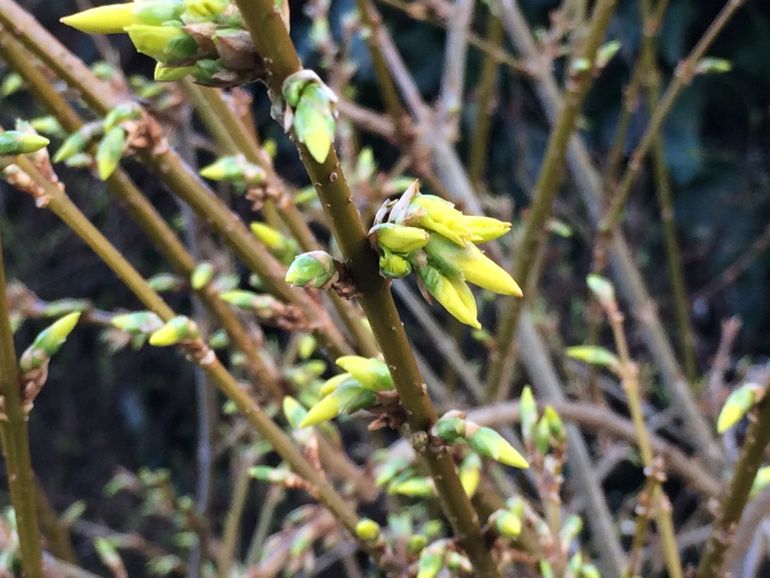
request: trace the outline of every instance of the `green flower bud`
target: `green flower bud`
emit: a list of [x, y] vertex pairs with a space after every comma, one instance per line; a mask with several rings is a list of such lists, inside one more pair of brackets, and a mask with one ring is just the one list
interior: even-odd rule
[[101, 125], [96, 128], [91, 125], [86, 125], [66, 138], [53, 157], [53, 162], [57, 163], [68, 160], [77, 154], [82, 153], [95, 136], [101, 133], [102, 129]]
[[128, 34], [137, 51], [163, 63], [171, 63], [188, 60], [195, 56], [198, 51], [198, 47], [194, 39], [180, 27], [171, 25], [157, 26], [141, 24], [135, 24], [124, 28]]
[[221, 329], [214, 332], [209, 339], [208, 343], [211, 348], [216, 350], [223, 349], [227, 348], [230, 344], [230, 340], [228, 335], [226, 331]]
[[423, 550], [418, 561], [418, 567], [417, 578], [436, 578], [444, 567], [446, 555], [446, 547], [445, 542], [441, 541], [433, 544]]
[[19, 363], [22, 374], [34, 369], [38, 369], [58, 351], [65, 342], [67, 338], [77, 324], [81, 314], [80, 312], [73, 312], [59, 319], [38, 334], [32, 344], [22, 355]]
[[443, 523], [439, 520], [436, 519], [426, 520], [421, 531], [430, 539], [436, 538], [444, 533], [444, 527]]
[[123, 563], [122, 560], [114, 543], [107, 538], [101, 537], [97, 537], [93, 543], [94, 548], [103, 563], [109, 568], [121, 567]]
[[323, 251], [310, 251], [312, 252], [303, 253], [295, 257], [288, 269], [284, 280], [291, 285], [300, 287], [325, 288], [331, 285], [338, 277], [334, 260], [331, 255]]
[[697, 74], [723, 73], [731, 71], [733, 67], [732, 62], [726, 59], [710, 57], [704, 57], [698, 61], [695, 72]]
[[115, 78], [116, 72], [115, 67], [109, 63], [101, 60], [92, 63], [89, 67], [94, 76], [100, 80], [110, 81]]
[[136, 335], [144, 335], [151, 334], [164, 326], [163, 322], [154, 312], [148, 311], [140, 311], [113, 316], [110, 321], [113, 326], [125, 332]]
[[200, 175], [208, 179], [218, 181], [222, 181], [253, 186], [259, 185], [265, 182], [266, 177], [266, 173], [264, 169], [258, 165], [248, 162], [243, 155], [236, 155], [221, 157], [211, 164], [201, 169]]
[[89, 301], [82, 299], [68, 299], [66, 298], [46, 303], [40, 311], [42, 317], [61, 317], [73, 312], [81, 312], [81, 313], [90, 307]]
[[750, 496], [753, 497], [768, 486], [770, 483], [770, 466], [762, 466], [758, 471], [756, 475], [751, 489]]
[[472, 572], [473, 568], [469, 559], [460, 553], [455, 551], [452, 551], [448, 553], [446, 560], [446, 565], [449, 570], [460, 573], [467, 574]]
[[717, 420], [717, 431], [721, 434], [735, 425], [753, 408], [759, 397], [762, 391], [760, 387], [753, 383], [748, 383], [732, 391], [726, 400]]
[[424, 549], [427, 544], [427, 536], [420, 534], [415, 534], [408, 537], [407, 545], [407, 549], [410, 554], [416, 554], [420, 552]]
[[572, 542], [581, 532], [583, 528], [583, 521], [580, 516], [573, 514], [568, 516], [564, 522], [560, 531], [560, 538], [563, 543], [568, 544]]
[[357, 524], [355, 528], [356, 537], [365, 542], [374, 542], [378, 540], [381, 534], [381, 529], [379, 524], [373, 520], [366, 518], [362, 518]]
[[399, 219], [404, 218], [402, 224], [423, 227], [441, 235], [455, 244], [462, 247], [466, 246], [472, 237], [472, 233], [465, 220], [466, 216], [454, 207], [452, 203], [434, 195], [424, 195], [416, 193], [409, 204], [405, 216], [397, 213], [395, 222], [400, 222]]
[[327, 380], [321, 387], [319, 391], [319, 395], [326, 396], [335, 390], [340, 386], [345, 383], [360, 385], [349, 373], [343, 373]]
[[103, 126], [106, 133], [116, 126], [123, 122], [130, 120], [135, 120], [141, 118], [141, 110], [134, 102], [127, 102], [119, 105], [112, 109], [105, 117], [103, 121]]
[[0, 155], [14, 155], [32, 153], [45, 147], [50, 143], [49, 139], [35, 133], [11, 130], [0, 133]]
[[228, 0], [185, 0], [185, 21], [211, 21], [224, 12], [229, 5]]
[[335, 134], [335, 122], [333, 104], [327, 87], [316, 82], [310, 82], [302, 90], [298, 103], [295, 108], [292, 126], [297, 138], [307, 149], [313, 159], [318, 163], [325, 162], [332, 147]]
[[522, 297], [521, 289], [511, 276], [501, 267], [495, 263], [473, 244], [469, 244], [463, 247], [457, 245], [449, 239], [437, 234], [433, 234], [425, 248], [429, 256], [429, 262], [446, 274], [461, 274], [464, 280], [495, 293]]
[[291, 473], [285, 469], [280, 469], [262, 465], [250, 467], [249, 470], [249, 475], [256, 480], [277, 484], [282, 484], [290, 477]]
[[606, 367], [617, 372], [620, 365], [618, 358], [611, 352], [605, 348], [598, 346], [582, 345], [584, 346], [573, 346], [566, 349], [567, 356], [585, 363]]
[[523, 389], [520, 399], [520, 404], [521, 427], [522, 437], [525, 442], [529, 442], [532, 438], [534, 434], [534, 428], [538, 419], [538, 411], [535, 399], [530, 386], [526, 385]]
[[596, 566], [592, 564], [588, 563], [582, 565], [580, 577], [583, 578], [601, 578], [601, 574]]
[[481, 216], [471, 216], [463, 215], [463, 223], [470, 233], [469, 240], [473, 243], [482, 243], [494, 240], [504, 235], [510, 231], [512, 224], [491, 217]]
[[562, 421], [558, 413], [550, 404], [545, 407], [543, 416], [548, 425], [550, 434], [553, 439], [559, 442], [564, 442], [566, 439], [566, 431]]
[[379, 259], [379, 265], [380, 271], [384, 277], [391, 279], [396, 279], [404, 277], [411, 273], [412, 267], [408, 260], [401, 256], [393, 253], [387, 250], [383, 250], [383, 254]]
[[116, 126], [108, 130], [98, 145], [95, 157], [97, 165], [98, 176], [103, 181], [107, 180], [114, 172], [121, 160], [126, 142], [126, 134], [125, 130], [118, 126]]
[[583, 564], [583, 558], [582, 553], [578, 550], [569, 560], [567, 566], [568, 571], [570, 576], [580, 576], [581, 569]]
[[203, 289], [213, 278], [215, 271], [214, 266], [209, 262], [201, 262], [196, 266], [191, 275], [190, 282], [193, 289], [197, 291]]
[[135, 3], [129, 2], [95, 7], [61, 18], [60, 22], [83, 32], [91, 34], [111, 34], [122, 33], [125, 27], [137, 22], [134, 13]]
[[24, 80], [22, 76], [15, 72], [9, 72], [4, 78], [0, 86], [0, 97], [8, 97], [20, 90], [24, 84]]
[[62, 126], [56, 117], [51, 115], [47, 115], [30, 120], [30, 125], [36, 132], [53, 136], [60, 137], [64, 136], [66, 134]]
[[224, 301], [239, 308], [252, 311], [263, 317], [270, 317], [272, 313], [281, 308], [281, 303], [275, 297], [265, 294], [259, 294], [245, 290], [232, 290], [220, 294], [219, 297]]
[[91, 168], [93, 165], [93, 157], [89, 154], [84, 152], [82, 153], [77, 153], [65, 160], [64, 162], [66, 166], [71, 168], [80, 169]]
[[268, 249], [271, 253], [284, 262], [290, 262], [296, 256], [297, 250], [297, 245], [295, 241], [285, 236], [281, 232], [266, 224], [258, 222], [254, 222], [249, 225], [252, 232]]
[[171, 66], [157, 61], [153, 75], [153, 79], [158, 82], [172, 82], [180, 80], [188, 76], [194, 75], [197, 70], [195, 66]]
[[477, 308], [472, 294], [463, 280], [458, 277], [445, 276], [436, 268], [429, 266], [418, 266], [417, 271], [426, 290], [434, 298], [454, 317], [461, 322], [479, 330], [481, 326], [477, 319]]
[[134, 5], [134, 13], [137, 23], [149, 25], [162, 26], [179, 20], [185, 8], [183, 0], [135, 0]]
[[555, 574], [553, 569], [550, 563], [546, 560], [541, 559], [539, 564], [540, 570], [541, 578], [555, 578]]
[[498, 433], [490, 428], [484, 427], [478, 427], [475, 431], [471, 431], [470, 422], [466, 428], [466, 439], [473, 450], [483, 457], [489, 458], [512, 467], [521, 468], [528, 468], [529, 465], [524, 457], [506, 440]]
[[148, 284], [157, 292], [162, 293], [177, 290], [181, 287], [182, 283], [181, 279], [175, 275], [168, 273], [160, 273], [147, 280]]
[[469, 453], [459, 467], [459, 476], [463, 489], [468, 497], [473, 497], [477, 491], [481, 478], [481, 469], [482, 465], [481, 460], [477, 454], [473, 453]]
[[193, 340], [199, 337], [199, 331], [197, 326], [194, 321], [185, 316], [177, 316], [168, 321], [159, 329], [152, 333], [149, 339], [149, 343], [154, 346], [162, 347], [169, 346], [184, 342]]
[[536, 425], [535, 432], [535, 446], [539, 453], [544, 455], [548, 453], [551, 443], [551, 437], [550, 428], [547, 420], [544, 415]]
[[402, 495], [410, 497], [423, 498], [434, 496], [434, 486], [432, 480], [427, 477], [414, 477], [403, 480], [397, 480], [390, 483], [387, 489], [388, 493], [392, 495]]
[[344, 413], [353, 413], [375, 403], [376, 399], [375, 394], [370, 390], [355, 384], [347, 384], [339, 387], [316, 403], [308, 412], [306, 417], [300, 424], [301, 428], [308, 427], [329, 421]]
[[492, 516], [492, 518], [495, 530], [499, 535], [506, 538], [515, 539], [520, 535], [522, 527], [522, 522], [521, 517], [508, 510], [497, 510]]
[[393, 479], [410, 465], [410, 460], [404, 457], [395, 457], [393, 458], [389, 458], [384, 464], [380, 465], [377, 469], [375, 480], [375, 486], [380, 487], [393, 480]]
[[615, 302], [615, 292], [612, 283], [606, 278], [596, 274], [589, 274], [586, 280], [589, 288], [598, 300], [601, 305], [608, 305]]
[[364, 387], [376, 391], [392, 390], [395, 386], [389, 370], [386, 364], [381, 360], [374, 358], [368, 358], [350, 355], [341, 357], [336, 360], [336, 364], [348, 373]]
[[423, 248], [428, 242], [430, 234], [423, 229], [416, 227], [412, 227], [390, 223], [382, 223], [371, 228], [369, 232], [369, 236], [382, 247], [394, 253], [408, 254]]
[[282, 405], [284, 414], [290, 426], [294, 429], [300, 429], [300, 425], [307, 416], [308, 412], [293, 396], [285, 396]]
[[456, 415], [445, 415], [435, 423], [433, 430], [435, 435], [450, 443], [454, 443], [458, 440], [464, 438], [466, 433], [466, 426], [467, 422], [462, 418]]
[[600, 69], [605, 67], [613, 57], [617, 54], [621, 47], [621, 43], [616, 40], [605, 43], [599, 48], [596, 55], [596, 66]]
[[317, 340], [312, 334], [301, 334], [297, 343], [297, 349], [298, 357], [303, 360], [307, 359], [313, 355], [317, 348]]

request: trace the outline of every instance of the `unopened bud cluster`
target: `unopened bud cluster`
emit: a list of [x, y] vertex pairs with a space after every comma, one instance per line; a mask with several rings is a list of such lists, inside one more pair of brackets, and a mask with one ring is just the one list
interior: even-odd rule
[[131, 138], [137, 129], [137, 122], [142, 116], [141, 109], [133, 103], [126, 103], [117, 106], [106, 115], [102, 122], [88, 123], [67, 137], [54, 155], [53, 162], [63, 162], [69, 166], [79, 167], [91, 165], [91, 158], [87, 150], [93, 145], [97, 146], [94, 156], [98, 175], [101, 180], [107, 180], [115, 171], [124, 155], [131, 147]]
[[464, 441], [479, 455], [516, 468], [529, 468], [528, 462], [509, 442], [493, 429], [481, 426], [471, 421], [465, 419], [463, 414], [458, 411], [449, 411], [435, 425], [433, 429], [434, 435], [449, 443], [456, 443]]
[[261, 61], [257, 56], [250, 36], [235, 5], [228, 0], [142, 0], [133, 2], [100, 6], [63, 18], [61, 22], [85, 32], [107, 34], [127, 33], [136, 50], [156, 60], [155, 79], [159, 81], [175, 81], [189, 76], [197, 83], [210, 86], [231, 86], [253, 81], [262, 75]]
[[378, 359], [351, 355], [338, 358], [335, 363], [346, 372], [327, 380], [321, 387], [320, 392], [321, 398], [308, 411], [296, 427], [303, 428], [320, 424], [335, 418], [343, 414], [350, 414], [375, 404], [377, 400], [376, 392], [391, 391], [395, 387], [391, 376], [386, 364]]
[[370, 239], [381, 255], [379, 263], [381, 273], [388, 278], [401, 278], [414, 271], [428, 293], [458, 320], [477, 329], [481, 327], [474, 297], [469, 287], [469, 283], [499, 294], [521, 296], [521, 289], [509, 274], [485, 255], [476, 245], [496, 239], [510, 230], [511, 224], [490, 217], [465, 215], [451, 203], [437, 196], [421, 194], [416, 180], [398, 200], [386, 203], [378, 214], [375, 225], [369, 231]]

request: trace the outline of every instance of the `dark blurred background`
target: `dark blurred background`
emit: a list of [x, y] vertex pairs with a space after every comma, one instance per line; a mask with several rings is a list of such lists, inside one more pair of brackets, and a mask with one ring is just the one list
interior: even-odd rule
[[[697, 339], [700, 371], [707, 370], [719, 339], [721, 320], [737, 314], [744, 323], [735, 354], [762, 360], [770, 349], [770, 250], [770, 75], [770, 3], [749, 0], [717, 42], [710, 54], [732, 61], [732, 72], [698, 77], [683, 94], [665, 126], [666, 159], [674, 184], [676, 216]], [[120, 530], [133, 527], [130, 499], [104, 497], [102, 489], [119, 465], [133, 471], [143, 466], [169, 468], [180, 493], [193, 493], [195, 485], [196, 416], [192, 367], [175, 354], [151, 348], [125, 349], [111, 356], [95, 328], [80, 327], [52, 365], [51, 376], [31, 418], [32, 452], [36, 470], [55, 508], [60, 511], [78, 499], [87, 501], [86, 517]], [[42, 298], [89, 297], [99, 308], [139, 308], [136, 301], [88, 249], [49, 213], [36, 209], [29, 199], [0, 184], [0, 223], [9, 277], [19, 279]], [[487, 177], [491, 192], [511, 197], [517, 207], [525, 206], [540, 163], [547, 127], [528, 81], [505, 70], [502, 75]], [[561, 326], [564, 342], [576, 343], [586, 334], [583, 319], [571, 313], [571, 294], [583, 297], [582, 279], [590, 266], [591, 253], [584, 234], [589, 228], [576, 194], [566, 182], [557, 205], [557, 215], [576, 232], [575, 236], [554, 241], [542, 293]], [[639, 28], [637, 2], [623, 1], [609, 32], [623, 43], [621, 51], [597, 81], [586, 107], [583, 132], [597, 160], [605, 158], [618, 116], [622, 90], [638, 52]], [[146, 276], [166, 269], [121, 209], [112, 203], [99, 182], [82, 172], [63, 171], [61, 175], [75, 201]], [[674, 323], [655, 194], [646, 176], [635, 190], [625, 229], [664, 319]], [[437, 94], [442, 67], [444, 32], [382, 6], [389, 27], [427, 99]], [[673, 0], [665, 18], [657, 56], [667, 84], [676, 63], [686, 54], [724, 3], [716, 0]], [[69, 47], [89, 63], [99, 57], [91, 39], [59, 24], [58, 18], [77, 9], [73, 1], [22, 2]], [[255, 110], [263, 136], [275, 138], [279, 144], [278, 171], [298, 185], [305, 185], [302, 169], [285, 137], [270, 120], [263, 88], [255, 85]], [[358, 101], [367, 107], [381, 108], [365, 45], [359, 40], [353, 46]], [[135, 162], [126, 166], [158, 208], [171, 219], [180, 208]], [[24, 92], [0, 102], [0, 121], [7, 126], [16, 118], [41, 114]], [[465, 135], [471, 134], [480, 54], [471, 49], [466, 106], [463, 111]], [[126, 38], [114, 38], [127, 73], [152, 74], [153, 62], [133, 52]], [[304, 41], [309, 24], [296, 2], [292, 32], [310, 65], [318, 60]], [[543, 26], [558, 2], [523, 1], [531, 22]], [[759, 248], [740, 277], [721, 286], [722, 273], [757, 243]], [[362, 143], [372, 145], [382, 166], [395, 159], [395, 150], [376, 138], [361, 135]], [[17, 332], [17, 347], [21, 351], [43, 325], [30, 321]], [[227, 499], [226, 470], [215, 482], [215, 504]], [[336, 21], [354, 5], [351, 0], [335, 0], [331, 11]], [[631, 148], [645, 126], [645, 115], [636, 115], [629, 138]], [[463, 140], [457, 146], [465, 158], [472, 143]], [[173, 305], [189, 312], [189, 303], [177, 299]]]

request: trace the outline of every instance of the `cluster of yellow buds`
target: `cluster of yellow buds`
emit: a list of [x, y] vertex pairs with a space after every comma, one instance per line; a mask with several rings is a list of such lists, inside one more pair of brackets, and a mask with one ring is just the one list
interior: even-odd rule
[[156, 60], [155, 81], [173, 81], [189, 76], [197, 83], [212, 86], [232, 86], [255, 80], [261, 76], [263, 67], [236, 6], [228, 0], [137, 0], [132, 2], [99, 6], [62, 18], [62, 22], [84, 32], [102, 34], [127, 33], [136, 49]]
[[388, 278], [401, 278], [415, 270], [426, 291], [459, 321], [475, 328], [480, 328], [476, 303], [468, 282], [498, 294], [522, 296], [521, 289], [510, 275], [481, 251], [476, 245], [499, 238], [510, 230], [512, 224], [490, 217], [465, 215], [451, 203], [439, 197], [420, 193], [418, 181], [414, 181], [398, 200], [389, 201], [381, 208], [369, 233], [370, 239], [380, 253], [380, 272]]
[[378, 392], [393, 390], [395, 386], [387, 366], [384, 362], [378, 359], [351, 355], [341, 357], [336, 360], [336, 364], [346, 372], [329, 379], [322, 385], [320, 390], [321, 398], [306, 414], [297, 427], [303, 428], [323, 423], [343, 414], [350, 414], [370, 406], [376, 403]]

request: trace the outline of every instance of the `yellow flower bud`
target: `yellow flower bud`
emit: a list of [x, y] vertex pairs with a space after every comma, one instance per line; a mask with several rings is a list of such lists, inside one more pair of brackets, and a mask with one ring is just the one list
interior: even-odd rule
[[300, 428], [308, 427], [320, 424], [330, 420], [344, 413], [353, 413], [374, 403], [376, 398], [372, 391], [353, 383], [341, 386], [319, 401], [309, 410], [307, 416], [299, 423]]
[[464, 247], [459, 247], [449, 239], [437, 234], [433, 234], [425, 249], [429, 256], [430, 263], [445, 272], [460, 272], [465, 281], [499, 294], [518, 296], [522, 296], [522, 291], [513, 278], [501, 267], [495, 263], [473, 244], [469, 244]]
[[418, 267], [418, 272], [425, 288], [449, 313], [461, 322], [477, 329], [482, 328], [477, 319], [477, 311], [473, 297], [468, 288], [462, 280], [458, 278], [453, 279], [444, 275], [436, 268], [427, 265]]
[[62, 18], [59, 20], [64, 24], [86, 33], [97, 34], [115, 34], [124, 32], [124, 28], [135, 23], [134, 2], [106, 5], [91, 8]]
[[473, 235], [465, 222], [465, 217], [459, 210], [455, 209], [453, 204], [437, 196], [417, 194], [411, 201], [407, 217], [404, 223], [408, 225], [418, 224], [422, 227], [440, 234], [458, 246], [465, 246]]
[[382, 223], [371, 228], [369, 232], [369, 236], [375, 239], [380, 246], [394, 253], [406, 254], [411, 253], [420, 249], [426, 245], [429, 239], [429, 233], [423, 229], [416, 227], [405, 226], [392, 223]]
[[319, 395], [323, 397], [328, 395], [337, 389], [341, 385], [347, 381], [350, 380], [351, 383], [355, 383], [352, 377], [349, 373], [344, 373], [335, 376], [327, 380], [321, 387], [319, 391]]
[[378, 359], [350, 355], [341, 357], [336, 360], [336, 364], [348, 373], [363, 386], [369, 389], [376, 391], [390, 390], [394, 388], [394, 383], [387, 366], [384, 362]]
[[482, 243], [494, 240], [504, 235], [510, 231], [512, 224], [491, 217], [481, 216], [464, 216], [463, 222], [470, 232], [470, 241], [474, 243]]

